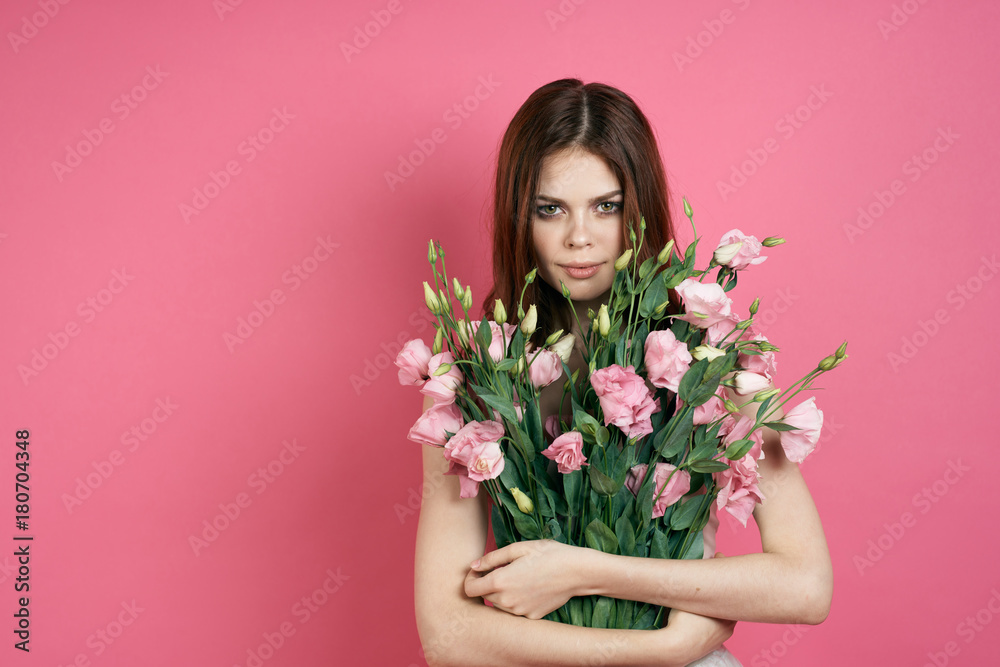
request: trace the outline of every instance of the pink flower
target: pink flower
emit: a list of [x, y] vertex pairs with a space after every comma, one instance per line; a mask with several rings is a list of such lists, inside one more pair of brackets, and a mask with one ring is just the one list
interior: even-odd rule
[[558, 470], [561, 474], [567, 474], [579, 469], [587, 461], [582, 452], [583, 442], [582, 434], [572, 430], [557, 437], [550, 446], [541, 452], [546, 457], [556, 462]]
[[553, 440], [560, 435], [560, 419], [559, 415], [553, 414], [548, 417], [545, 421], [544, 428], [545, 431]]
[[[434, 356], [429, 360], [428, 371], [429, 380], [420, 388], [421, 393], [431, 396], [436, 403], [453, 403], [455, 399], [455, 392], [463, 381], [463, 377], [450, 351], [445, 351]], [[450, 369], [442, 375], [434, 376], [438, 368], [445, 363], [451, 364]]]
[[[776, 355], [772, 350], [758, 354], [739, 353], [737, 363], [746, 370], [758, 373], [773, 381], [776, 373]], [[754, 332], [752, 336], [746, 340], [758, 340], [767, 341], [766, 337], [762, 334]]]
[[527, 353], [527, 357], [530, 364], [528, 371], [531, 382], [537, 388], [545, 387], [555, 381], [563, 374], [562, 361], [558, 354], [547, 349], [544, 348]]
[[[705, 344], [718, 345], [728, 345], [744, 338], [746, 333], [745, 331], [741, 332], [732, 333], [741, 320], [736, 315], [730, 314], [725, 317], [717, 321], [707, 328]], [[721, 342], [725, 339], [725, 343]]]
[[503, 426], [499, 422], [486, 420], [481, 422], [468, 422], [445, 443], [444, 457], [452, 463], [445, 474], [459, 475], [462, 498], [475, 497], [478, 491], [478, 483], [499, 476], [503, 471], [505, 462], [499, 440], [504, 434]]
[[713, 473], [713, 477], [719, 488], [718, 495], [716, 501], [718, 510], [725, 509], [745, 526], [757, 503], [764, 500], [758, 484], [760, 478], [757, 469], [757, 462], [752, 453], [748, 453], [742, 458], [736, 461], [731, 461], [729, 469], [719, 472]]
[[719, 247], [739, 242], [741, 246], [735, 256], [723, 265], [736, 270], [744, 269], [752, 265], [759, 264], [766, 260], [766, 256], [759, 256], [763, 247], [756, 237], [743, 235], [739, 229], [733, 229], [722, 236], [719, 243]]
[[764, 458], [763, 445], [763, 435], [760, 429], [754, 431], [752, 435], [748, 435], [755, 423], [755, 419], [742, 414], [735, 416], [731, 416], [723, 421], [720, 427], [719, 435], [722, 439], [722, 445], [725, 449], [738, 440], [745, 439], [751, 439], [755, 443], [748, 452], [755, 460]]
[[666, 388], [676, 393], [681, 379], [688, 369], [693, 359], [685, 343], [677, 339], [670, 329], [650, 332], [645, 341], [645, 361], [648, 371], [648, 378], [655, 387]]
[[418, 386], [425, 382], [429, 374], [428, 366], [432, 355], [431, 349], [420, 339], [412, 339], [406, 343], [396, 357], [395, 364], [399, 367], [398, 376], [400, 384]]
[[734, 392], [742, 396], [749, 396], [772, 386], [767, 377], [758, 373], [750, 371], [738, 371], [733, 378], [734, 387], [733, 388]]
[[[516, 330], [516, 326], [511, 324], [504, 324], [501, 330], [501, 325], [494, 321], [488, 320], [491, 331], [491, 342], [489, 348], [489, 353], [494, 362], [500, 362], [506, 355], [506, 347], [509, 345]], [[481, 324], [478, 320], [471, 323], [471, 328], [474, 336]], [[474, 346], [474, 338], [470, 345]]]
[[787, 457], [792, 462], [801, 463], [815, 448], [819, 440], [823, 421], [823, 412], [816, 407], [814, 396], [794, 407], [784, 416], [783, 421], [797, 429], [794, 431], [779, 431], [780, 442]]
[[[680, 500], [690, 489], [690, 475], [687, 471], [679, 470], [673, 465], [666, 463], [655, 463], [653, 483], [654, 487], [653, 497], [654, 501], [652, 517], [656, 518], [664, 516], [666, 508]], [[630, 469], [625, 484], [633, 494], [637, 496], [648, 469], [647, 464], [639, 464]]]
[[449, 438], [445, 432], [457, 433], [465, 423], [459, 408], [453, 403], [449, 404], [436, 404], [422, 414], [410, 430], [407, 437], [410, 441], [435, 446], [444, 446]]
[[613, 423], [631, 439], [652, 433], [651, 414], [660, 410], [659, 399], [653, 399], [649, 389], [642, 378], [634, 372], [634, 366], [623, 368], [618, 365], [612, 365], [605, 368], [598, 369], [590, 376], [590, 381], [596, 392], [604, 415], [605, 425]]
[[707, 328], [718, 322], [725, 320], [730, 314], [732, 302], [720, 285], [716, 283], [703, 283], [689, 278], [684, 280], [674, 289], [683, 300], [687, 314], [679, 318], [698, 328]]

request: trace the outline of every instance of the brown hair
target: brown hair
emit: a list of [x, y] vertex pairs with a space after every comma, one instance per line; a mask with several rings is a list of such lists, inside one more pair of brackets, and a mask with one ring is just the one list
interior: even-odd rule
[[[626, 232], [630, 222], [638, 237], [640, 216], [645, 218], [646, 228], [638, 263], [656, 254], [675, 236], [668, 205], [668, 190], [662, 162], [653, 131], [644, 114], [627, 94], [609, 85], [594, 82], [585, 85], [579, 79], [563, 79], [546, 84], [533, 92], [517, 111], [502, 138], [497, 161], [492, 221], [493, 251], [493, 286], [483, 303], [483, 311], [490, 319], [495, 299], [501, 299], [514, 322], [525, 275], [538, 265], [531, 233], [536, 195], [543, 159], [566, 148], [581, 148], [604, 159], [623, 187], [623, 248], [633, 247]], [[572, 312], [567, 300], [538, 276], [525, 292], [523, 306], [537, 305], [538, 329], [531, 340], [537, 345], [557, 329], [571, 330]], [[677, 297], [671, 289], [667, 313], [678, 313]]]

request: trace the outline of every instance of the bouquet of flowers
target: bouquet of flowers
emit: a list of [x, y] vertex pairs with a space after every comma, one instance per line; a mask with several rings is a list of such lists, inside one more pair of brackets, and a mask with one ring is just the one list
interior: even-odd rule
[[[475, 497], [483, 484], [492, 499], [491, 526], [498, 548], [520, 540], [549, 539], [626, 556], [699, 559], [704, 555], [703, 533], [714, 503], [745, 524], [757, 502], [763, 501], [757, 463], [762, 454], [762, 426], [779, 431], [781, 446], [790, 460], [800, 462], [817, 446], [823, 418], [812, 397], [777, 418], [771, 417], [780, 407], [846, 358], [846, 342], [787, 390], [771, 388], [777, 348], [752, 327], [760, 299], [751, 303], [747, 320], [732, 314], [728, 292], [736, 286], [738, 273], [765, 260], [761, 250], [785, 242], [772, 236], [761, 242], [734, 229], [723, 236], [706, 270], [694, 268], [698, 234], [681, 257], [671, 243], [637, 267], [630, 247], [615, 263], [616, 275], [608, 302], [593, 313], [583, 341], [584, 368], [571, 374], [568, 364], [575, 337], [557, 330], [538, 349], [528, 340], [537, 327], [537, 309], [517, 304], [518, 325], [508, 323], [505, 303], [496, 300], [492, 321], [471, 319], [472, 293], [455, 278], [450, 290], [442, 248], [430, 241], [428, 253], [436, 288], [424, 282], [426, 304], [439, 321], [431, 348], [419, 339], [409, 340], [396, 358], [401, 384], [417, 386], [435, 402], [409, 430], [408, 440], [443, 448], [450, 474], [459, 476], [461, 498]], [[589, 627], [637, 629], [661, 628], [666, 609], [655, 605], [599, 596], [575, 597], [545, 618]], [[573, 420], [566, 424], [556, 414], [542, 423], [539, 401], [540, 389], [566, 376], [561, 401], [570, 400]], [[682, 314], [667, 314], [671, 288], [683, 300]], [[726, 396], [725, 386], [746, 400], [739, 405]], [[740, 410], [749, 403], [758, 405], [753, 419]], [[684, 211], [694, 227], [692, 209], [684, 199]], [[646, 226], [640, 221], [637, 255]], [[637, 233], [629, 224], [629, 239], [636, 246]], [[526, 285], [535, 280], [537, 268], [526, 276]], [[563, 296], [572, 302], [568, 288], [562, 284]], [[714, 283], [703, 280], [715, 269]]]

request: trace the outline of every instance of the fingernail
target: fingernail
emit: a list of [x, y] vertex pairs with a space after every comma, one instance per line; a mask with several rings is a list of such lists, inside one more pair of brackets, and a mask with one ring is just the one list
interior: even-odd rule
[[480, 564], [481, 559], [476, 559], [471, 565], [472, 568], [478, 568]]

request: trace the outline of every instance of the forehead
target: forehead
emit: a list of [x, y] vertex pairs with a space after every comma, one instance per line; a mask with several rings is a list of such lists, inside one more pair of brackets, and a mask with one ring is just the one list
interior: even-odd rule
[[552, 153], [543, 160], [540, 176], [539, 195], [561, 198], [575, 195], [590, 196], [620, 189], [620, 183], [606, 162], [599, 156], [579, 148], [571, 148]]

